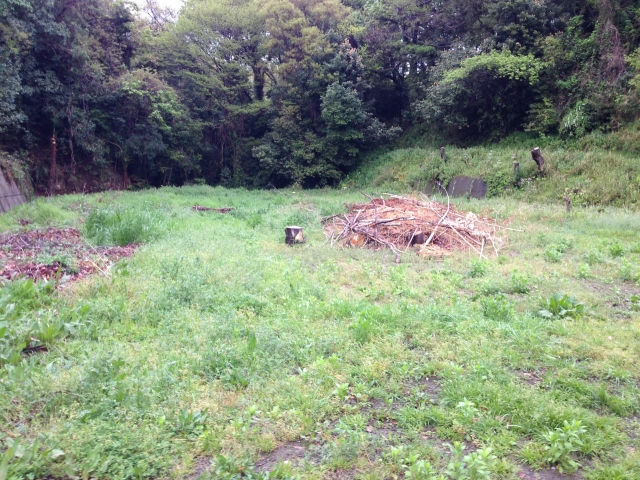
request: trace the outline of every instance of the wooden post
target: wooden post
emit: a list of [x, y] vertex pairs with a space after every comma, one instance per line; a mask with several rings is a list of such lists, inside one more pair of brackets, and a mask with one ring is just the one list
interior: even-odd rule
[[445, 146], [444, 148], [444, 146], [440, 148], [441, 158], [445, 163], [446, 161]]
[[50, 168], [49, 191], [49, 195], [52, 194], [57, 182], [57, 140], [54, 132], [54, 134], [51, 139], [52, 153]]
[[304, 243], [305, 239], [304, 238], [303, 231], [302, 227], [296, 226], [289, 226], [285, 228], [285, 244], [292, 245], [296, 243]]
[[545, 161], [538, 146], [531, 151], [531, 154], [533, 159], [536, 163], [540, 172], [542, 172]]
[[570, 213], [571, 209], [571, 201], [569, 197], [567, 196], [564, 197], [566, 209], [567, 213]]
[[518, 186], [519, 176], [519, 162], [513, 162], [514, 181], [514, 185], [517, 186]]

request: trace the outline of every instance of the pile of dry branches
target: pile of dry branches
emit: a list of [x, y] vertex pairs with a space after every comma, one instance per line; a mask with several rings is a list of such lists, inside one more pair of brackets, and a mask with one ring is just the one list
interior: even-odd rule
[[506, 242], [504, 235], [500, 235], [505, 229], [491, 219], [458, 211], [448, 202], [444, 204], [431, 200], [420, 201], [416, 199], [386, 194], [379, 198], [371, 198], [369, 203], [347, 205], [348, 213], [331, 216], [323, 220], [325, 234], [331, 243], [341, 243], [346, 246], [376, 248], [387, 247], [398, 255], [406, 251], [412, 246], [418, 247], [420, 254], [431, 257], [444, 256], [455, 250], [463, 250], [472, 251], [485, 258], [488, 252], [497, 256], [500, 249]]

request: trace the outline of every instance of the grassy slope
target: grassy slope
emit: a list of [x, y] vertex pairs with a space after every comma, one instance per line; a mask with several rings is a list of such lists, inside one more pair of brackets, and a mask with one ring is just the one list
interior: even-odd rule
[[[474, 176], [483, 178], [488, 184], [489, 196], [503, 195], [526, 201], [560, 203], [568, 191], [574, 205], [609, 205], [637, 207], [640, 203], [640, 126], [631, 126], [626, 130], [610, 135], [595, 133], [576, 141], [566, 142], [554, 138], [541, 139], [523, 135], [516, 135], [505, 140], [502, 144], [485, 147], [457, 148], [453, 146], [446, 146], [447, 163], [441, 161], [439, 148], [416, 146], [426, 144], [418, 139], [403, 142], [409, 146], [386, 152], [373, 154], [365, 165], [351, 175], [343, 184], [349, 187], [374, 188], [381, 190], [408, 190], [435, 178], [445, 182], [456, 176]], [[546, 172], [544, 177], [537, 176], [537, 168], [529, 152], [536, 146], [541, 147], [546, 163]], [[513, 168], [514, 161], [520, 164], [519, 180], [516, 187]]]
[[[408, 252], [399, 266], [387, 251], [343, 250], [325, 245], [319, 217], [342, 210], [343, 203], [363, 200], [355, 191], [263, 192], [187, 187], [144, 192], [62, 197], [23, 207], [0, 217], [0, 229], [16, 229], [16, 218], [35, 218], [39, 224], [75, 224], [92, 209], [119, 206], [162, 213], [164, 234], [112, 271], [110, 278], [96, 277], [60, 291], [58, 305], [89, 305], [86, 330], [57, 342], [48, 354], [28, 357], [18, 367], [5, 367], [0, 374], [0, 433], [28, 444], [40, 433], [42, 443], [65, 451], [65, 456], [51, 461], [51, 450], [22, 466], [14, 463], [15, 472], [61, 473], [66, 469], [91, 478], [182, 478], [205, 466], [221, 452], [230, 462], [211, 478], [252, 463], [271, 468], [278, 459], [292, 458], [271, 478], [392, 478], [411, 467], [417, 475], [427, 470], [417, 456], [443, 475], [451, 458], [446, 442], [463, 441], [469, 450], [490, 447], [497, 458], [491, 478], [516, 479], [521, 468], [548, 468], [545, 433], [578, 419], [586, 429], [581, 447], [571, 456], [585, 465], [580, 471], [589, 479], [640, 479], [640, 442], [635, 434], [640, 426], [640, 317], [630, 302], [639, 275], [638, 215], [617, 209], [578, 209], [568, 215], [559, 207], [521, 203], [513, 200], [458, 201], [459, 207], [511, 220], [510, 242], [499, 258], [480, 264], [464, 253], [439, 261], [424, 260]], [[589, 313], [580, 319], [545, 320], [534, 314], [553, 292], [568, 292], [587, 304]], [[309, 237], [306, 245], [289, 248], [283, 244], [283, 226], [301, 223]], [[227, 215], [191, 211], [192, 204], [237, 207]]]

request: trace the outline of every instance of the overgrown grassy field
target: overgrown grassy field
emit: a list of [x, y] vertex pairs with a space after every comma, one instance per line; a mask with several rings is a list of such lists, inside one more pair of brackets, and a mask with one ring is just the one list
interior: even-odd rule
[[[394, 191], [421, 188], [428, 180], [437, 179], [445, 183], [457, 176], [479, 177], [487, 181], [489, 197], [505, 196], [529, 202], [561, 203], [567, 195], [574, 205], [587, 206], [606, 205], [637, 208], [640, 202], [640, 125], [636, 125], [609, 135], [596, 132], [580, 139], [565, 142], [555, 137], [543, 138], [519, 134], [507, 138], [498, 145], [461, 148], [446, 145], [446, 162], [442, 161], [439, 147], [424, 147], [425, 144], [433, 144], [408, 135], [401, 148], [371, 154], [368, 162], [342, 182], [348, 188], [374, 188], [385, 191]], [[545, 159], [545, 172], [541, 176], [529, 152], [539, 146]], [[520, 164], [518, 174], [514, 175], [514, 161]]]
[[[510, 222], [509, 242], [497, 258], [483, 260], [461, 252], [439, 261], [423, 259], [409, 251], [398, 265], [390, 252], [332, 247], [325, 242], [320, 217], [344, 211], [344, 203], [366, 200], [355, 190], [253, 192], [204, 187], [183, 187], [131, 193], [116, 192], [41, 200], [0, 216], [0, 231], [19, 230], [18, 219], [35, 220], [35, 226], [76, 226], [94, 243], [145, 241], [132, 258], [118, 262], [110, 271], [57, 289], [16, 280], [0, 290], [0, 433], [4, 460], [0, 460], [0, 478], [139, 478], [462, 479], [579, 478], [607, 480], [640, 478], [640, 238], [638, 213], [616, 208], [576, 208], [568, 215], [562, 205], [525, 203], [515, 199], [457, 200], [455, 206]], [[303, 225], [308, 243], [292, 247], [284, 245], [284, 225]], [[25, 338], [40, 340], [49, 350], [24, 356], [19, 349]], [[228, 214], [191, 211], [192, 205], [236, 208]]]

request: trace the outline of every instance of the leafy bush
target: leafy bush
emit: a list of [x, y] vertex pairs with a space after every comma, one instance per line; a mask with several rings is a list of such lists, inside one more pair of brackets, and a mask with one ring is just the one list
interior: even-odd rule
[[576, 319], [580, 317], [584, 313], [585, 305], [577, 301], [575, 297], [570, 297], [566, 294], [556, 293], [546, 302], [546, 309], [541, 310], [538, 312], [540, 316], [547, 318], [561, 318], [570, 317]]
[[146, 242], [158, 238], [166, 227], [165, 221], [160, 212], [148, 209], [120, 208], [122, 209], [97, 209], [90, 212], [84, 224], [84, 235], [98, 245], [113, 245], [124, 246], [129, 244]]

